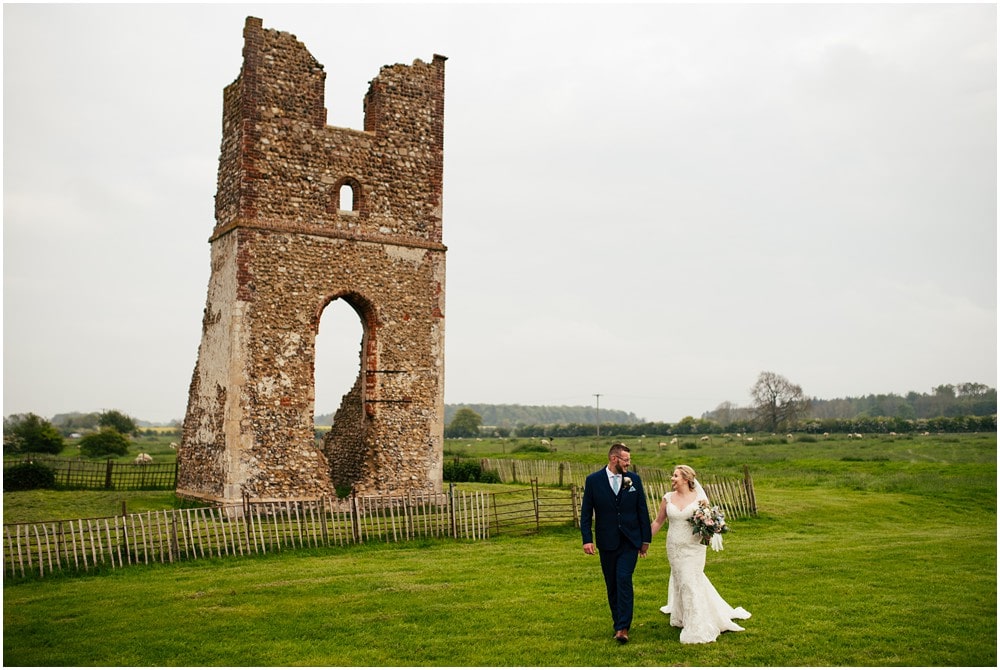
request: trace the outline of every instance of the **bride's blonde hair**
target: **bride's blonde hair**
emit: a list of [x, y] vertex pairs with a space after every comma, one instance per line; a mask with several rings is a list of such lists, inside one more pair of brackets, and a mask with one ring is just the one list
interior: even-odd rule
[[687, 482], [690, 490], [695, 490], [695, 485], [694, 483], [697, 476], [695, 471], [689, 465], [679, 465], [675, 467], [675, 471], [679, 471]]

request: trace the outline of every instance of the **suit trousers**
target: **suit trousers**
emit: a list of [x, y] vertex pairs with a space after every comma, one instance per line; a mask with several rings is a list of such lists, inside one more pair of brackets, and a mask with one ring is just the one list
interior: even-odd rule
[[599, 550], [601, 566], [607, 590], [608, 601], [614, 623], [615, 631], [630, 628], [633, 616], [633, 604], [634, 598], [632, 578], [638, 559], [639, 553], [638, 549], [622, 536], [619, 545], [615, 550]]

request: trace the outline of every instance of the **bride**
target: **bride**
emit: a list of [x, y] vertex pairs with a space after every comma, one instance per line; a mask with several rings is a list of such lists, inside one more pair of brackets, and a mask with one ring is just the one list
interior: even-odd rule
[[656, 518], [650, 527], [654, 536], [669, 518], [666, 546], [670, 570], [668, 586], [668, 602], [660, 611], [670, 615], [670, 624], [681, 628], [680, 642], [689, 644], [714, 642], [722, 631], [744, 631], [731, 619], [748, 619], [752, 615], [741, 607], [733, 608], [725, 602], [704, 573], [706, 550], [699, 535], [693, 534], [693, 528], [689, 522], [699, 500], [708, 501], [707, 495], [696, 479], [695, 471], [687, 465], [678, 465], [671, 476], [673, 491], [664, 495]]

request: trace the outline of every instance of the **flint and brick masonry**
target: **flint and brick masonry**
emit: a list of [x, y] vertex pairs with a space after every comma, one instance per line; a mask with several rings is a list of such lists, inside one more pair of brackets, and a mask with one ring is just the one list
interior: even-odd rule
[[[264, 28], [261, 19], [248, 16], [244, 29], [243, 66], [236, 80], [224, 89], [222, 138], [215, 209], [216, 224], [211, 236], [211, 269], [202, 332], [178, 457], [178, 495], [204, 501], [234, 503], [244, 499], [285, 501], [335, 495], [335, 491], [393, 495], [440, 490], [443, 447], [445, 252], [442, 236], [444, 57], [382, 67], [364, 99], [364, 130], [326, 126], [324, 69], [292, 34]], [[338, 298], [353, 306], [363, 327], [358, 380], [344, 398], [321, 448], [314, 438], [315, 340], [323, 309]]]

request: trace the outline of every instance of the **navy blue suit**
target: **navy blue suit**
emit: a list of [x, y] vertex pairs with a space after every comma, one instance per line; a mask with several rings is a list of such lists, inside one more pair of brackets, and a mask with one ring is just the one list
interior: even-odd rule
[[[633, 594], [632, 577], [642, 544], [651, 542], [651, 525], [647, 503], [640, 478], [634, 471], [625, 474], [631, 481], [631, 487], [623, 486], [616, 496], [609, 481], [606, 467], [586, 477], [581, 510], [581, 529], [583, 544], [594, 543], [598, 549], [610, 607], [616, 632], [631, 627], [633, 608]], [[592, 529], [592, 517], [595, 522]]]

